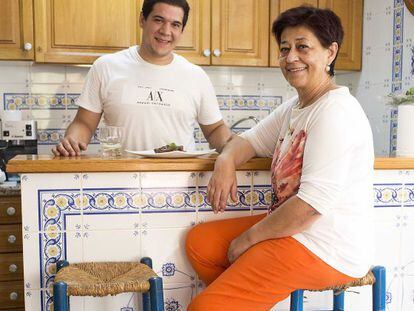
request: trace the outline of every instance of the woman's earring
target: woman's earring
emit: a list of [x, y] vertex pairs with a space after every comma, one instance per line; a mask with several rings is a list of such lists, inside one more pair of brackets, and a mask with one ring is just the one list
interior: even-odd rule
[[329, 66], [331, 65], [327, 65], [326, 68], [326, 72], [330, 72], [331, 67]]

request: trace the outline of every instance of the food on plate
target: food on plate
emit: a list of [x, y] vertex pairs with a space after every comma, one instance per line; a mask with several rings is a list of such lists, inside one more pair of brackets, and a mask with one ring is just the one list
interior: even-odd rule
[[174, 143], [170, 143], [170, 144], [162, 146], [158, 148], [155, 148], [154, 151], [156, 153], [162, 153], [174, 151], [185, 151], [182, 145], [177, 145]]

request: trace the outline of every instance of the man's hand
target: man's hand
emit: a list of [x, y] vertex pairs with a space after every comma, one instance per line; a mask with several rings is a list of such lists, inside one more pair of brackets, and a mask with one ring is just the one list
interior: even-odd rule
[[83, 142], [78, 141], [75, 139], [71, 137], [66, 137], [62, 139], [61, 139], [60, 143], [53, 148], [52, 151], [55, 156], [66, 156], [64, 157], [73, 156], [79, 156], [81, 155], [81, 151], [85, 151], [87, 148], [87, 144]]
[[216, 162], [214, 171], [207, 188], [208, 199], [212, 206], [214, 213], [222, 212], [225, 210], [228, 198], [230, 194], [233, 201], [237, 202], [237, 186], [236, 171], [233, 162], [219, 157]]

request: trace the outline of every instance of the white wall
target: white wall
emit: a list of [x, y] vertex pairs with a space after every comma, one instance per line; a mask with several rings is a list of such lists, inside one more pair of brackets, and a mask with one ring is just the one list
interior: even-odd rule
[[[376, 155], [388, 155], [395, 151], [396, 117], [391, 107], [386, 104], [384, 96], [392, 91], [401, 92], [414, 85], [414, 18], [405, 7], [402, 0], [365, 0], [364, 14], [363, 51], [363, 67], [361, 72], [337, 72], [337, 82], [350, 87], [351, 91], [360, 101], [370, 120], [374, 135]], [[38, 121], [39, 135], [39, 152], [48, 154], [51, 146], [57, 142], [76, 112], [75, 101], [81, 91], [83, 82], [89, 68], [73, 66], [36, 64], [31, 62], [15, 62], [1, 61], [0, 66], [0, 112], [5, 109], [21, 109], [25, 118], [33, 118]], [[269, 68], [217, 67], [204, 67], [212, 81], [217, 93], [225, 121], [230, 125], [241, 118], [252, 115], [261, 119], [266, 115], [278, 104], [296, 93], [286, 82], [279, 69]], [[196, 136], [200, 148], [205, 147], [205, 140], [197, 133]], [[96, 152], [98, 147], [95, 140], [88, 152]], [[247, 122], [240, 125], [240, 130], [251, 127], [252, 123]], [[230, 100], [234, 105], [228, 105]], [[246, 105], [250, 101], [253, 105]]]

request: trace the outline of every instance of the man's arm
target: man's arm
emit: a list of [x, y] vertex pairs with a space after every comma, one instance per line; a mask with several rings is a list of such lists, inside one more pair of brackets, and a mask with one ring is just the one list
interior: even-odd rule
[[99, 123], [102, 114], [89, 111], [89, 110], [79, 107], [78, 111], [74, 119], [67, 129], [65, 136], [58, 145], [53, 148], [52, 151], [55, 156], [79, 156], [82, 151], [86, 150], [87, 146]]
[[225, 124], [223, 120], [221, 120], [213, 124], [207, 125], [201, 125], [200, 123], [200, 127], [205, 137], [209, 143], [210, 146], [220, 153], [224, 147], [226, 143], [231, 139], [232, 134], [230, 130]]

